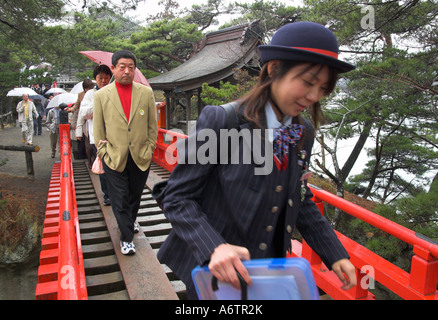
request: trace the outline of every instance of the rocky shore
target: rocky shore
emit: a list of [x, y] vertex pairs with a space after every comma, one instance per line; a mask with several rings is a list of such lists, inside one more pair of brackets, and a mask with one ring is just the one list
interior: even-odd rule
[[[53, 164], [59, 160], [59, 153], [52, 159], [49, 144], [49, 134], [44, 127], [42, 135], [34, 137], [34, 144], [40, 146], [40, 151], [32, 154], [34, 165], [35, 174], [32, 178], [27, 175], [25, 156], [24, 152], [0, 150], [0, 162], [6, 162], [0, 168], [0, 228], [7, 230], [0, 235], [0, 300], [34, 299], [38, 271], [41, 236], [47, 198]], [[0, 130], [0, 145], [21, 145], [21, 131], [19, 127], [10, 126]]]

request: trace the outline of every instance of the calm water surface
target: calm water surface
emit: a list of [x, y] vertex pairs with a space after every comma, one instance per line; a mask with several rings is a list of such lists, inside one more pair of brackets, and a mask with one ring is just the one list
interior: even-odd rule
[[35, 291], [38, 279], [37, 278], [39, 263], [39, 248], [30, 256], [28, 261], [18, 266], [10, 267], [0, 267], [0, 300], [35, 300]]

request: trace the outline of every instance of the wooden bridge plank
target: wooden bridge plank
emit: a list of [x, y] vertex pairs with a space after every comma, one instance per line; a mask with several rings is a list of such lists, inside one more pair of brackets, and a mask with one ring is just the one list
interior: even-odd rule
[[95, 275], [86, 276], [87, 287], [88, 293], [91, 296], [97, 295], [104, 294], [108, 293], [108, 290], [113, 291], [119, 291], [124, 289], [124, 283], [122, 275], [119, 271], [115, 272]]
[[100, 186], [99, 176], [91, 174], [91, 178], [97, 194], [113, 244], [129, 297], [132, 300], [177, 300], [178, 298], [164, 271], [146, 237], [142, 231], [134, 236], [134, 241], [136, 248], [136, 254], [132, 256], [126, 256], [120, 253], [120, 233], [113, 213], [111, 207], [103, 206], [103, 198]]

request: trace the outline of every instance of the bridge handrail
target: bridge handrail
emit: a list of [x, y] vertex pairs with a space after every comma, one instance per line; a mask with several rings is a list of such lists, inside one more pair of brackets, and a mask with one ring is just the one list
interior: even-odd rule
[[[411, 270], [409, 274], [388, 261], [370, 251], [342, 234], [336, 232], [339, 237], [352, 257], [352, 261], [356, 268], [356, 273], [359, 285], [345, 293], [340, 287], [340, 282], [333, 273], [328, 271], [316, 254], [304, 240], [302, 244], [294, 240], [294, 253], [290, 256], [302, 256], [309, 260], [318, 286], [331, 291], [333, 298], [346, 299], [374, 299], [374, 295], [370, 294], [367, 288], [363, 288], [361, 284], [366, 275], [362, 271], [363, 264], [370, 261], [376, 263], [375, 267], [378, 271], [377, 280], [384, 280], [382, 284], [403, 298], [414, 299], [433, 299], [438, 300], [437, 282], [438, 278], [438, 244], [428, 238], [383, 217], [317, 187], [310, 184], [310, 188], [314, 195], [314, 200], [322, 214], [324, 209], [324, 202], [332, 205], [351, 215], [380, 229], [413, 246], [414, 255], [412, 259]], [[176, 142], [178, 138], [184, 139], [188, 136], [159, 128], [156, 150], [153, 157], [153, 161], [170, 172], [172, 172], [177, 163], [167, 163], [166, 159], [177, 159], [175, 145], [169, 146]], [[165, 142], [164, 135], [172, 137], [170, 145]]]
[[315, 197], [320, 200], [332, 205], [349, 214], [405, 242], [414, 246], [418, 246], [429, 252], [434, 258], [438, 258], [438, 243], [434, 243], [434, 241], [421, 234], [415, 232], [390, 220], [361, 207], [322, 189], [316, 186], [310, 185], [311, 190]]
[[76, 199], [72, 163], [70, 132], [70, 124], [59, 124], [59, 136], [61, 156], [61, 168], [59, 214], [59, 243], [58, 278], [58, 300], [80, 300], [87, 299], [87, 293], [84, 264], [83, 259]]
[[[438, 300], [437, 282], [438, 278], [438, 244], [434, 241], [394, 222], [315, 186], [309, 185], [314, 196], [313, 201], [317, 204], [322, 214], [324, 202], [342, 210], [342, 211], [363, 221], [413, 246], [413, 254], [410, 273], [403, 270], [342, 234], [336, 231], [338, 237], [344, 245], [351, 257], [352, 261], [356, 268], [356, 273], [358, 277], [358, 285], [345, 294], [341, 292], [335, 284], [326, 284], [326, 289], [331, 290], [334, 295], [339, 295], [345, 298], [367, 299], [374, 298], [368, 291], [368, 287], [364, 288], [361, 282], [364, 277], [373, 278], [404, 299], [411, 299]], [[307, 252], [302, 255], [310, 260], [311, 265], [319, 266], [321, 261], [304, 240], [301, 250]], [[364, 268], [371, 272], [373, 276], [367, 276], [362, 270]]]
[[[162, 167], [170, 172], [172, 172], [177, 163], [177, 156], [176, 143], [178, 139], [186, 139], [187, 137], [186, 135], [176, 132], [159, 128], [158, 130], [158, 134], [156, 146], [156, 149], [153, 155], [153, 161]], [[170, 136], [170, 140], [168, 144], [165, 138], [166, 134], [169, 138]], [[167, 159], [173, 159], [172, 163], [168, 163]]]

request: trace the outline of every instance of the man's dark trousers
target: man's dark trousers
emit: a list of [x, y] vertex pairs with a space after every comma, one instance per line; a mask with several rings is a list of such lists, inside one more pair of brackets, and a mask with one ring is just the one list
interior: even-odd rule
[[111, 200], [111, 206], [117, 221], [121, 234], [120, 241], [130, 242], [133, 241], [134, 233], [134, 223], [137, 217], [138, 210], [140, 205], [141, 197], [144, 188], [148, 177], [150, 168], [145, 171], [139, 169], [133, 160], [129, 153], [126, 166], [123, 172], [118, 172], [111, 169], [102, 161], [107, 180], [108, 190], [109, 196]]

